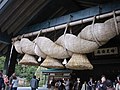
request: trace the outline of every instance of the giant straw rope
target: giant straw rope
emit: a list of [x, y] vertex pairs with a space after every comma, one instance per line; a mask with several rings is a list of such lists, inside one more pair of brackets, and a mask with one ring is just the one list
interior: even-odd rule
[[[109, 40], [117, 35], [119, 35], [120, 31], [120, 23], [117, 21], [120, 21], [120, 16], [115, 17], [114, 15], [114, 18], [109, 19], [103, 23], [95, 23], [95, 16], [92, 24], [87, 26], [76, 36], [72, 34], [65, 34], [61, 36], [54, 42], [48, 38], [44, 37], [38, 37], [34, 40], [35, 44], [32, 41], [24, 39], [24, 38], [20, 41], [16, 41], [14, 44], [15, 47], [17, 52], [19, 53], [23, 53], [40, 56], [40, 57], [45, 58], [52, 59], [50, 58], [58, 59], [71, 58], [67, 64], [66, 67], [72, 69], [79, 69], [81, 70], [80, 66], [81, 66], [80, 64], [78, 65], [74, 64], [73, 61], [74, 62], [78, 63], [76, 62], [82, 63], [81, 62], [79, 62], [78, 57], [80, 57], [85, 58], [83, 62], [87, 62], [82, 64], [87, 64], [81, 67], [83, 68], [84, 69], [92, 69], [93, 67], [90, 63], [85, 56], [85, 55], [82, 56], [82, 54], [84, 54], [88, 53], [92, 52], [109, 41]], [[77, 60], [74, 61], [75, 57]], [[29, 43], [25, 42], [28, 41]], [[73, 64], [75, 65], [71, 65]], [[72, 63], [71, 62], [72, 60]], [[74, 68], [75, 67], [77, 68]]]

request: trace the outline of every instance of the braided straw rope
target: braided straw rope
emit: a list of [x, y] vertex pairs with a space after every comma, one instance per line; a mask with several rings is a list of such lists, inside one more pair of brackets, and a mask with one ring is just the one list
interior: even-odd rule
[[21, 54], [23, 54], [22, 49], [20, 43], [20, 41], [16, 41], [12, 44], [14, 45], [17, 52]]
[[[98, 48], [99, 48], [99, 46], [103, 45], [109, 41], [112, 38], [117, 35], [120, 31], [120, 23], [118, 22], [117, 21], [120, 21], [120, 16], [115, 17], [108, 20], [103, 23], [94, 23], [91, 25], [86, 26], [78, 35], [79, 36], [72, 35], [74, 34], [65, 34], [59, 37], [57, 41], [55, 42], [54, 42], [49, 39], [45, 37], [38, 37], [35, 41], [37, 45], [41, 51], [45, 56], [40, 55], [42, 56], [40, 57], [46, 58], [46, 56], [48, 56], [52, 58], [62, 59], [72, 57], [66, 66], [68, 68], [76, 69], [71, 66], [71, 68], [69, 64], [74, 60], [75, 56], [77, 60], [75, 60], [76, 62], [79, 61], [82, 63], [81, 59], [78, 60], [77, 57], [79, 58], [81, 56], [83, 58], [85, 58], [86, 63], [88, 63], [88, 61], [85, 56], [82, 56], [82, 54], [88, 53], [92, 52]], [[22, 46], [22, 50], [24, 53], [28, 53], [28, 47], [25, 52], [24, 47], [25, 45], [24, 44], [20, 46]], [[83, 63], [84, 64], [84, 68], [81, 69], [87, 69], [89, 67], [90, 70], [92, 67], [89, 62], [89, 65], [91, 66], [86, 67], [87, 64], [86, 65]], [[73, 65], [77, 65], [75, 64], [72, 65], [78, 69], [80, 69], [81, 64], [79, 63], [80, 66], [75, 66]], [[32, 46], [33, 44], [29, 43], [32, 44], [27, 46]], [[33, 51], [34, 52], [34, 47], [31, 52]], [[76, 55], [77, 52], [79, 55]], [[21, 45], [21, 40], [20, 43]], [[33, 53], [33, 54], [34, 55], [35, 53]], [[115, 23], [117, 22], [117, 24]]]

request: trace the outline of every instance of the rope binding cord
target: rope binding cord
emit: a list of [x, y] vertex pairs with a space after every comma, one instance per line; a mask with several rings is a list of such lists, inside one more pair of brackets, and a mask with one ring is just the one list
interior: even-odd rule
[[[68, 52], [66, 53], [70, 56], [68, 51], [65, 47], [65, 35], [69, 26], [69, 24], [71, 21], [73, 16], [71, 14], [70, 16], [70, 20], [67, 22], [64, 32], [63, 36], [64, 34], [64, 49]], [[70, 32], [71, 34], [71, 31]]]
[[98, 40], [94, 32], [94, 27], [96, 16], [94, 16], [93, 19], [92, 25], [92, 29], [90, 29], [91, 31], [91, 33], [94, 39], [98, 46], [102, 46], [100, 42]]
[[42, 32], [42, 29], [41, 29], [38, 34], [36, 38], [38, 38]]
[[[66, 28], [65, 26], [64, 36], [66, 33], [70, 23], [72, 20], [73, 16], [71, 15], [70, 14], [70, 18], [68, 22], [67, 23]], [[71, 31], [70, 32], [71, 34]]]
[[116, 35], [119, 35], [119, 31], [117, 21], [115, 13], [115, 11], [113, 11], [113, 16], [115, 24], [115, 27]]
[[[36, 38], [38, 38], [42, 32], [42, 29], [41, 29], [38, 34]], [[36, 42], [33, 40], [34, 46], [34, 50], [35, 48]], [[40, 48], [39, 47], [39, 49], [40, 49]]]
[[[87, 18], [84, 18], [83, 21], [79, 20], [74, 21], [73, 19], [72, 22], [69, 23], [70, 26], [74, 26], [80, 24], [89, 22], [93, 21], [93, 18], [91, 17]], [[102, 19], [113, 16], [113, 11], [111, 12], [99, 15], [96, 15], [96, 19]], [[43, 32], [42, 33], [50, 32], [54, 31], [54, 28], [51, 26], [52, 27], [43, 29]], [[66, 27], [66, 24], [63, 24], [55, 26], [56, 30], [58, 30], [62, 29]], [[32, 36], [32, 34], [31, 33], [33, 33], [34, 36], [35, 34], [36, 36], [39, 32], [40, 31], [35, 31], [35, 32], [31, 32], [24, 35], [26, 36], [24, 37], [28, 37]], [[116, 15], [120, 15], [120, 10], [116, 10], [115, 13]], [[11, 39], [13, 40], [11, 41], [16, 40], [18, 39], [18, 37], [15, 37]], [[72, 19], [72, 17], [74, 16], [70, 15]], [[120, 22], [120, 21], [118, 21], [116, 22]], [[20, 36], [21, 38], [21, 35]]]

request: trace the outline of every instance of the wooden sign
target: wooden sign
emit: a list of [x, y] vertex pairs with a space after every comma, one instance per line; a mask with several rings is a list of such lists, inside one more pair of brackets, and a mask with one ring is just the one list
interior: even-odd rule
[[98, 49], [94, 51], [94, 55], [97, 56], [110, 55], [115, 55], [119, 54], [118, 49], [118, 47], [111, 47], [109, 48], [104, 48]]

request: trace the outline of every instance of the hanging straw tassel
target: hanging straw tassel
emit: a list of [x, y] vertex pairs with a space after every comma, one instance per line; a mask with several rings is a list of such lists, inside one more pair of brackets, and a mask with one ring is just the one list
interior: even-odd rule
[[57, 59], [52, 58], [48, 56], [46, 58], [40, 66], [48, 68], [59, 68], [57, 69], [61, 68], [65, 68], [64, 67]]
[[20, 60], [19, 64], [28, 65], [34, 66], [38, 66], [40, 64], [36, 61], [35, 57], [28, 54], [25, 54], [22, 59], [23, 60]]
[[89, 69], [93, 69], [93, 67], [86, 56], [87, 55], [79, 54], [73, 54], [71, 58], [67, 64], [66, 63], [66, 68], [78, 70], [84, 70]]
[[20, 43], [20, 41], [16, 41], [14, 42], [13, 43], [13, 44], [15, 48], [18, 53], [23, 54], [22, 49]]
[[27, 54], [33, 55], [37, 55], [34, 53], [34, 49], [35, 45], [33, 42], [26, 38], [22, 38], [20, 42], [21, 48], [22, 46], [22, 51]]

